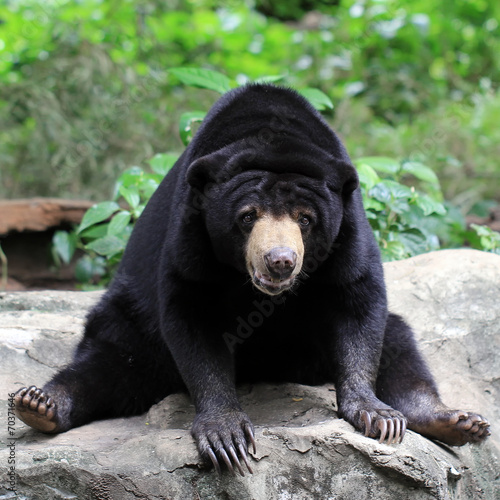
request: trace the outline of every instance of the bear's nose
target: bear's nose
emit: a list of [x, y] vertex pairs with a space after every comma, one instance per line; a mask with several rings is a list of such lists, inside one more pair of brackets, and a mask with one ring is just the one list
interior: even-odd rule
[[266, 266], [272, 277], [282, 279], [290, 277], [296, 265], [297, 255], [293, 250], [287, 247], [275, 247], [266, 254], [264, 255], [264, 259]]

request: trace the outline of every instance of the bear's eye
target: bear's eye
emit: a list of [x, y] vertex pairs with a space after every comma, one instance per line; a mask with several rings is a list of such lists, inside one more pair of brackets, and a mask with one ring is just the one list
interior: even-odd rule
[[310, 224], [311, 220], [309, 216], [302, 214], [299, 217], [298, 222], [299, 220], [300, 225], [304, 226], [308, 226]]
[[255, 211], [251, 211], [253, 212], [249, 212], [243, 215], [241, 219], [243, 223], [248, 224], [250, 224], [254, 222], [256, 217], [256, 215]]

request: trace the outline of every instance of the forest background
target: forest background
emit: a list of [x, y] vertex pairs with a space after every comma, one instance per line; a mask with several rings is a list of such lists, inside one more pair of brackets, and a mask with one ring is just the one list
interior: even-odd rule
[[[324, 116], [343, 139], [361, 173], [365, 199], [375, 216], [383, 213], [396, 232], [407, 232], [407, 239], [385, 253], [386, 260], [405, 257], [425, 250], [466, 244], [498, 252], [500, 241], [496, 235], [466, 228], [465, 216], [472, 213], [483, 216], [500, 202], [500, 92], [500, 3], [486, 0], [332, 0], [294, 0], [278, 2], [259, 0], [217, 2], [206, 0], [79, 0], [7, 0], [0, 14], [0, 198], [43, 196], [90, 199], [99, 202], [117, 197], [117, 180], [135, 164], [141, 173], [150, 168], [148, 160], [160, 153], [179, 153], [185, 148], [178, 129], [186, 111], [206, 111], [220, 95], [216, 91], [190, 87], [172, 68], [205, 68], [227, 74], [231, 87], [264, 77], [276, 77], [280, 84], [321, 90], [334, 104], [323, 108]], [[382, 194], [377, 182], [386, 178], [403, 186], [420, 188], [428, 198], [444, 207], [419, 208], [424, 215], [435, 215], [435, 222], [410, 223], [402, 215], [412, 204], [411, 193], [394, 190], [389, 183]], [[386, 248], [392, 237], [374, 222], [373, 226]], [[425, 244], [413, 249], [418, 230], [425, 235]], [[93, 242], [81, 238], [71, 244], [84, 248]], [[436, 182], [424, 173], [429, 170], [437, 174]], [[119, 217], [132, 226], [134, 217]], [[92, 259], [100, 253], [88, 246]], [[100, 255], [115, 258], [120, 253]]]

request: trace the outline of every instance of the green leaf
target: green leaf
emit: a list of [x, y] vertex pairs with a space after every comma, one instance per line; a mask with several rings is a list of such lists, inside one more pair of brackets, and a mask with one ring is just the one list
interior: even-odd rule
[[191, 141], [193, 136], [192, 131], [193, 124], [202, 122], [207, 113], [200, 111], [195, 111], [193, 112], [187, 112], [182, 114], [180, 118], [179, 127], [179, 132], [182, 142], [186, 147]]
[[108, 226], [107, 231], [107, 235], [114, 235], [119, 236], [127, 227], [130, 222], [131, 218], [130, 212], [126, 211], [121, 211], [112, 218]]
[[368, 191], [369, 196], [380, 202], [384, 204], [388, 204], [391, 200], [391, 191], [386, 185], [380, 182]]
[[165, 176], [169, 170], [170, 170], [178, 159], [178, 155], [169, 153], [158, 153], [151, 159], [148, 162], [154, 172], [163, 176]]
[[361, 185], [365, 187], [366, 189], [370, 189], [378, 183], [380, 182], [380, 178], [375, 171], [369, 164], [356, 162], [355, 163]]
[[101, 277], [105, 274], [106, 270], [103, 257], [98, 257], [92, 258], [88, 255], [84, 255], [81, 259], [79, 259], [75, 267], [75, 276], [78, 281], [82, 283], [88, 283], [92, 281], [95, 276]]
[[141, 216], [143, 211], [144, 211], [146, 204], [144, 203], [139, 205], [138, 206], [133, 212], [135, 219], [137, 219]]
[[479, 238], [480, 248], [483, 250], [500, 253], [500, 233], [493, 230], [489, 227], [475, 224], [471, 224], [471, 227]]
[[120, 209], [119, 205], [117, 203], [110, 201], [106, 201], [97, 204], [88, 209], [83, 218], [77, 230], [77, 233], [81, 233], [85, 229], [93, 225], [103, 221], [107, 219], [114, 213]]
[[147, 200], [149, 200], [156, 190], [158, 188], [159, 184], [156, 180], [152, 179], [145, 179], [143, 183], [141, 184], [140, 189], [141, 191], [144, 195]]
[[471, 228], [475, 231], [478, 236], [490, 236], [492, 232], [491, 228], [487, 226], [475, 224], [471, 224]]
[[356, 164], [361, 163], [366, 164], [370, 166], [378, 172], [390, 174], [394, 174], [398, 173], [401, 167], [399, 161], [392, 158], [386, 157], [363, 157], [356, 160]]
[[387, 179], [380, 182], [390, 190], [391, 196], [395, 199], [409, 199], [415, 196], [415, 191], [411, 188], [392, 180]]
[[141, 167], [135, 166], [126, 170], [120, 175], [115, 184], [114, 188], [113, 199], [118, 199], [120, 195], [119, 191], [121, 187], [129, 188], [132, 186], [139, 186], [143, 179], [145, 175], [144, 171]]
[[327, 109], [333, 109], [334, 106], [330, 98], [324, 93], [318, 89], [314, 88], [305, 88], [303, 89], [298, 89], [298, 92], [310, 102], [317, 110], [321, 111]]
[[414, 190], [395, 181], [386, 179], [381, 181], [369, 190], [368, 195], [385, 204], [390, 204], [391, 200], [405, 199], [405, 200], [413, 198], [415, 194]]
[[255, 83], [271, 83], [279, 81], [285, 78], [288, 75], [283, 74], [281, 75], [274, 75], [262, 76], [252, 81]]
[[61, 230], [55, 232], [52, 239], [53, 247], [57, 254], [65, 264], [69, 264], [73, 256], [74, 252], [76, 248], [76, 235]]
[[87, 240], [91, 240], [96, 239], [102, 237], [107, 234], [107, 228], [108, 224], [104, 223], [95, 225], [86, 229], [80, 233], [80, 238]]
[[416, 205], [422, 210], [425, 216], [435, 213], [439, 215], [444, 215], [447, 213], [446, 209], [444, 205], [430, 198], [429, 196], [419, 194], [415, 201]]
[[381, 250], [382, 260], [386, 262], [388, 261], [399, 260], [406, 258], [408, 256], [403, 243], [399, 241], [394, 240], [392, 241], [387, 241], [383, 246], [382, 244]]
[[76, 279], [82, 283], [87, 283], [91, 281], [93, 277], [93, 271], [92, 260], [89, 255], [85, 255], [78, 261], [75, 267], [75, 275]]
[[406, 173], [412, 174], [420, 180], [434, 184], [439, 184], [438, 178], [432, 169], [420, 162], [414, 161], [406, 161], [402, 163], [402, 170]]
[[137, 187], [131, 185], [128, 189], [122, 186], [119, 189], [119, 193], [123, 196], [131, 208], [136, 209], [140, 202], [140, 196]]
[[90, 243], [85, 246], [85, 249], [93, 251], [101, 255], [108, 257], [112, 256], [124, 250], [126, 245], [126, 242], [114, 235], [107, 235], [102, 238], [97, 239]]
[[375, 199], [369, 198], [363, 198], [363, 203], [365, 210], [373, 210], [377, 212], [379, 212], [383, 211], [386, 206], [385, 204]]
[[131, 186], [135, 186], [139, 184], [141, 179], [144, 175], [144, 171], [141, 167], [135, 166], [124, 171], [120, 176], [118, 180], [123, 186], [127, 188]]
[[395, 198], [395, 199], [391, 201], [389, 207], [391, 211], [402, 216], [409, 211], [410, 206], [408, 202], [408, 198], [406, 197], [403, 197], [399, 198]]
[[212, 90], [223, 94], [230, 90], [231, 90], [230, 81], [228, 77], [219, 72], [211, 70], [198, 68], [173, 68], [168, 71], [173, 74], [183, 83], [190, 86]]
[[372, 219], [370, 220], [376, 221], [377, 220], [379, 215], [375, 212], [370, 211], [365, 209], [366, 211], [366, 215], [367, 219]]
[[399, 241], [404, 245], [405, 250], [409, 256], [412, 256], [424, 253], [429, 250], [429, 247], [426, 236], [417, 228], [412, 228], [399, 233], [398, 236]]

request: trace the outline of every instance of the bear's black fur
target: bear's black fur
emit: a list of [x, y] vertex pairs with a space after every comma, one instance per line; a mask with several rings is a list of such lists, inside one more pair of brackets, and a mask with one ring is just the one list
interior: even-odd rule
[[[247, 463], [246, 446], [253, 441], [253, 427], [237, 400], [235, 384], [242, 382], [295, 382], [303, 384], [336, 383], [339, 414], [367, 435], [391, 442], [402, 439], [406, 426], [454, 445], [482, 439], [489, 433], [486, 422], [477, 415], [448, 410], [439, 400], [435, 384], [415, 344], [411, 330], [399, 317], [388, 313], [381, 257], [363, 209], [356, 173], [340, 140], [308, 102], [291, 89], [255, 84], [236, 89], [223, 96], [208, 113], [195, 137], [154, 194], [135, 227], [116, 276], [100, 302], [89, 314], [84, 335], [71, 365], [61, 371], [42, 389], [24, 388], [17, 395], [18, 414], [32, 426], [48, 432], [61, 432], [96, 419], [141, 413], [172, 392], [188, 389], [197, 411], [192, 431], [203, 457], [240, 468], [238, 456]], [[288, 285], [292, 291], [280, 293], [283, 282], [261, 272], [249, 277], [247, 241], [257, 218], [287, 219], [298, 222], [304, 245], [302, 272]], [[48, 421], [42, 425], [29, 414], [39, 404], [37, 418]], [[267, 294], [254, 288], [259, 279]]]

